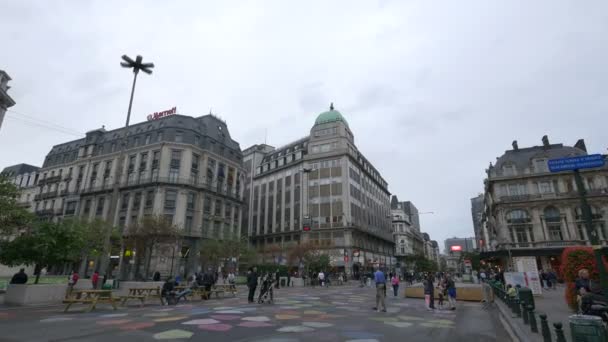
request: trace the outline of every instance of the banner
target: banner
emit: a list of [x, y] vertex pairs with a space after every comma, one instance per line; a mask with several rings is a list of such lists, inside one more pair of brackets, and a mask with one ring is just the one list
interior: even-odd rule
[[538, 268], [535, 257], [513, 257], [513, 263], [515, 264], [517, 272], [524, 273], [524, 275], [527, 283], [527, 287], [531, 289], [534, 295], [542, 295], [542, 288], [538, 272]]

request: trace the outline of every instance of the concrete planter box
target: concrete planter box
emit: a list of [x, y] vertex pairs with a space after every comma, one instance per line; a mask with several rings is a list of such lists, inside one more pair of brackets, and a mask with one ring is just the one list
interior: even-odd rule
[[[456, 299], [464, 301], [475, 301], [480, 302], [483, 298], [483, 294], [481, 286], [470, 286], [457, 287], [456, 292]], [[424, 298], [424, 292], [423, 287], [419, 286], [414, 287], [406, 287], [404, 291], [404, 297], [409, 298]], [[437, 300], [437, 295], [435, 295], [435, 300]]]
[[[28, 284], [24, 285], [20, 284], [9, 284], [4, 297], [4, 303], [8, 305], [33, 305], [56, 304], [61, 303], [65, 296], [67, 289], [67, 275], [65, 284]], [[90, 279], [79, 279], [74, 289], [91, 289], [92, 285]]]

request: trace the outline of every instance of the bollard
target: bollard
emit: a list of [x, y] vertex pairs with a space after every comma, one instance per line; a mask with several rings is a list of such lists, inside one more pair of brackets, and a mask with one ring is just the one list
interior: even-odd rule
[[564, 333], [562, 327], [562, 323], [553, 323], [553, 324], [555, 328], [556, 335], [557, 337], [556, 342], [567, 342], [565, 338]]
[[527, 307], [525, 303], [525, 301], [521, 301], [521, 305], [523, 321], [525, 325], [528, 325], [529, 323], [529, 319]]
[[521, 309], [519, 299], [518, 300], [516, 297], [514, 306], [515, 308], [515, 312], [518, 318], [521, 317], [522, 317]]
[[534, 310], [533, 306], [529, 305], [528, 308], [528, 312], [530, 327], [532, 332], [534, 333], [538, 333], [538, 329], [536, 319]]
[[551, 342], [551, 334], [546, 314], [539, 314], [541, 327], [541, 331], [543, 338], [543, 342]]

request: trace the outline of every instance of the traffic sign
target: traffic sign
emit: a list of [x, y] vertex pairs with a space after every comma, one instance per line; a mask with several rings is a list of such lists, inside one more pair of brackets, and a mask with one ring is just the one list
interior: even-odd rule
[[552, 159], [548, 161], [548, 167], [551, 172], [570, 171], [581, 169], [601, 167], [605, 164], [604, 157], [600, 154], [593, 154], [591, 155], [580, 156], [574, 157]]

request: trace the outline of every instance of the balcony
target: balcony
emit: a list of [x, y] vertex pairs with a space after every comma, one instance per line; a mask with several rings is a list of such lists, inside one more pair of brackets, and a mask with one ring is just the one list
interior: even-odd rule
[[47, 184], [53, 183], [61, 181], [61, 176], [60, 175], [49, 177], [42, 179], [39, 180], [37, 185], [41, 186]]
[[188, 186], [200, 189], [204, 189], [235, 200], [242, 200], [240, 194], [230, 192], [225, 189], [218, 189], [217, 186], [212, 186], [207, 183], [194, 178], [165, 177], [146, 177], [144, 178], [128, 180], [122, 183], [120, 187], [123, 188], [133, 187], [147, 185], [157, 183]]
[[34, 197], [34, 200], [44, 200], [44, 199], [57, 197], [58, 193], [57, 189], [53, 191], [51, 191], [44, 193], [40, 194], [36, 194]]

